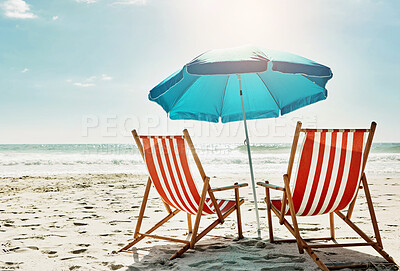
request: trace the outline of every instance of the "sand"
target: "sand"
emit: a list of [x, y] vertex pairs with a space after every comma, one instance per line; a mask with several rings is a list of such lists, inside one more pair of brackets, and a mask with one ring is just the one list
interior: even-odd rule
[[[134, 254], [114, 253], [131, 239], [138, 213], [147, 177], [143, 175], [123, 174], [84, 174], [82, 175], [27, 176], [18, 178], [8, 177], [0, 178], [0, 270], [195, 270], [319, 270], [307, 254], [300, 255], [295, 244], [272, 244], [268, 242], [265, 206], [260, 200], [260, 210], [263, 235], [262, 240], [256, 239], [256, 227], [250, 186], [240, 191], [246, 202], [242, 207], [244, 239], [237, 241], [235, 215], [231, 215], [224, 224], [211, 232], [212, 236], [206, 238], [199, 242], [195, 250], [190, 250], [182, 257], [171, 261], [167, 259], [182, 245], [172, 244], [160, 240], [144, 239], [134, 250]], [[400, 205], [400, 178], [380, 177], [369, 178], [384, 247], [395, 260], [400, 260], [400, 215], [398, 209]], [[387, 268], [380, 264], [385, 261], [377, 255], [372, 248], [364, 248], [325, 250], [317, 253], [328, 264], [333, 261], [371, 263], [368, 270], [396, 270], [396, 267]], [[314, 218], [304, 218], [299, 221], [304, 237], [328, 236], [328, 217], [323, 216]], [[173, 237], [188, 238], [186, 228], [186, 217], [183, 213], [178, 215], [154, 233]], [[147, 229], [165, 214], [163, 206], [153, 188], [142, 228]], [[354, 220], [368, 235], [372, 236], [373, 230], [369, 223], [365, 201], [361, 192], [354, 215]], [[336, 220], [337, 237], [339, 242], [344, 242], [356, 236], [351, 229]], [[279, 225], [274, 217], [274, 232], [277, 239], [290, 237], [285, 227]], [[245, 179], [233, 180], [227, 176], [223, 178], [213, 178], [211, 183], [214, 187], [228, 184]], [[202, 222], [203, 227], [212, 221], [213, 217], [203, 217]], [[233, 197], [232, 192], [222, 192], [221, 198]], [[264, 189], [258, 188], [259, 200], [263, 197]], [[278, 184], [282, 182], [277, 178], [271, 178]]]

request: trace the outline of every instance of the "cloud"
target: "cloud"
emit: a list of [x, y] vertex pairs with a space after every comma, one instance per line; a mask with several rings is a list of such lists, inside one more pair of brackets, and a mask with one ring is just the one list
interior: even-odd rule
[[54, 20], [54, 21], [59, 19], [59, 16], [54, 16], [53, 15], [52, 20]]
[[21, 72], [21, 73], [25, 73], [29, 71], [29, 69], [28, 68], [24, 68]]
[[97, 0], [75, 0], [76, 2], [81, 3], [92, 4], [97, 2]]
[[87, 82], [92, 82], [98, 77], [96, 76], [92, 76], [87, 78], [84, 80]]
[[38, 17], [30, 11], [30, 7], [25, 1], [21, 0], [7, 0], [7, 1], [3, 3], [2, 7], [5, 13], [5, 16], [10, 18], [25, 19], [30, 19]]
[[101, 80], [106, 81], [112, 80], [114, 78], [110, 76], [109, 76], [106, 74], [102, 74], [101, 76]]
[[[72, 84], [79, 87], [91, 87], [96, 85], [92, 82], [98, 77], [94, 76], [92, 76], [87, 78], [82, 82], [76, 82]], [[69, 81], [72, 82], [72, 81], [73, 80]]]
[[92, 83], [87, 83], [75, 82], [73, 85], [80, 87], [91, 87], [96, 85]]
[[147, 4], [147, 0], [124, 0], [122, 1], [117, 1], [112, 3], [112, 5], [145, 5]]
[[73, 82], [73, 80], [69, 79], [68, 79], [65, 81], [74, 85], [74, 86], [81, 87], [91, 87], [96, 86], [96, 84], [101, 82], [102, 81], [108, 81], [113, 80], [113, 77], [110, 76], [106, 74], [102, 74], [99, 76], [95, 76], [95, 75], [88, 77], [80, 82]]

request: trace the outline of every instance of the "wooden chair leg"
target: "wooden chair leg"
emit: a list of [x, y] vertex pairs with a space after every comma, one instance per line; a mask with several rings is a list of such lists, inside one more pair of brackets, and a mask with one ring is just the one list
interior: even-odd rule
[[329, 213], [330, 225], [330, 234], [332, 239], [335, 239], [335, 235], [334, 222], [334, 213], [332, 212], [333, 213]]
[[[294, 206], [290, 190], [288, 177], [285, 173], [284, 178], [285, 188], [288, 202], [289, 204], [289, 208], [292, 220], [294, 230], [295, 234], [295, 237], [297, 241], [298, 249], [300, 254], [302, 254], [304, 253], [303, 244], [301, 240], [301, 238], [297, 222]], [[285, 213], [281, 213], [282, 217], [284, 217]]]
[[[143, 218], [144, 213], [148, 198], [149, 193], [151, 186], [151, 179], [149, 176], [148, 181], [145, 190], [140, 210], [138, 219], [136, 225], [135, 231], [134, 234], [134, 238], [137, 238], [140, 230]], [[170, 211], [169, 213], [171, 213]]]
[[364, 173], [362, 180], [364, 191], [366, 198], [370, 215], [373, 226], [375, 237], [379, 246], [383, 248], [383, 244], [382, 243], [380, 234], [376, 217], [374, 209], [372, 202], [370, 193], [369, 188], [365, 174]]
[[188, 245], [185, 245], [182, 249], [178, 250], [175, 254], [170, 257], [170, 260], [172, 260], [176, 258], [181, 256], [183, 254], [190, 248], [190, 244], [186, 244]]
[[[305, 247], [306, 252], [307, 252], [312, 259], [317, 265], [320, 269], [324, 271], [328, 271], [330, 270], [320, 259], [317, 255], [309, 246]], [[306, 242], [304, 242], [304, 245], [306, 245]]]
[[[194, 242], [195, 243], [197, 242], [218, 225], [221, 224], [219, 217], [217, 220], [216, 220], [201, 232], [202, 233], [197, 234], [195, 239]], [[178, 250], [175, 254], [171, 256], [171, 260], [181, 256], [184, 253], [189, 249], [191, 248], [191, 245], [190, 244], [186, 244], [182, 249]], [[235, 208], [237, 207], [233, 206], [227, 212], [223, 214], [223, 218], [225, 219], [227, 217], [233, 212], [237, 209]], [[239, 202], [239, 206], [243, 204], [244, 201], [242, 200], [240, 201]], [[193, 234], [192, 237], [193, 239]]]
[[[235, 197], [236, 205], [235, 205], [237, 217], [238, 236], [238, 239], [242, 239], [243, 237], [242, 231], [241, 216], [240, 210], [239, 197], [239, 189], [237, 188], [235, 188]], [[239, 183], [235, 183], [236, 186]]]
[[[305, 250], [316, 264], [323, 270], [325, 271], [329, 271], [328, 267], [321, 261], [317, 255], [312, 249], [312, 248], [308, 246], [305, 240], [300, 237], [296, 239], [297, 244], [300, 240], [303, 250], [304, 251]], [[292, 225], [285, 219], [283, 219], [283, 223], [292, 235], [296, 237], [296, 231], [294, 227], [294, 225]], [[281, 213], [276, 209], [271, 208], [274, 213], [278, 216]], [[300, 251], [299, 252], [302, 254]]]
[[287, 196], [286, 193], [286, 191], [283, 191], [282, 204], [280, 212], [279, 221], [280, 224], [283, 225], [283, 221], [285, 216]]
[[334, 212], [345, 222], [356, 232], [360, 235], [360, 237], [364, 239], [367, 243], [374, 243], [376, 244], [372, 244], [371, 246], [384, 258], [390, 263], [394, 263], [394, 261], [392, 257], [387, 253], [386, 253], [380, 245], [376, 242], [376, 243], [373, 240], [359, 228], [350, 220], [342, 213], [339, 211]]
[[[150, 234], [166, 222], [178, 213], [180, 210], [177, 209], [169, 214], [152, 227], [152, 228], [145, 232], [145, 234]], [[146, 235], [140, 235], [140, 236], [136, 238], [118, 251], [119, 252], [125, 251], [127, 250], [140, 241], [145, 238]]]
[[188, 228], [188, 232], [189, 234], [192, 233], [192, 227], [191, 214], [187, 213]]
[[[265, 199], [267, 207], [267, 217], [268, 223], [269, 235], [269, 239], [272, 244], [274, 242], [273, 233], [272, 215], [271, 214], [271, 206], [270, 193], [268, 188], [266, 188], [266, 197]], [[267, 184], [270, 184], [268, 183], [270, 182], [266, 181]]]
[[209, 178], [206, 178], [204, 182], [203, 187], [201, 198], [199, 204], [198, 212], [197, 213], [193, 231], [190, 243], [190, 248], [193, 248], [196, 242], [197, 233], [199, 228], [200, 221], [205, 201], [206, 194], [209, 188]]
[[161, 201], [163, 202], [165, 209], [166, 207], [167, 212], [169, 213], [173, 212], [172, 211], [169, 205], [163, 200]]

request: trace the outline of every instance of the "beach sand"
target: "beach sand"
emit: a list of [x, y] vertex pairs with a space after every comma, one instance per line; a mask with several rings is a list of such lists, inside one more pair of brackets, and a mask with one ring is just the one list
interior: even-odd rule
[[[169, 257], [182, 246], [153, 239], [146, 239], [139, 243], [132, 253], [114, 253], [131, 239], [138, 214], [147, 177], [143, 175], [123, 174], [83, 174], [77, 175], [28, 176], [22, 177], [0, 177], [0, 270], [164, 270], [310, 270], [319, 270], [315, 264], [307, 254], [299, 255], [295, 243], [273, 244], [269, 243], [265, 207], [262, 201], [264, 189], [258, 188], [259, 203], [263, 238], [257, 241], [255, 217], [250, 186], [241, 190], [241, 195], [246, 201], [242, 208], [243, 229], [245, 238], [239, 241], [235, 240], [236, 236], [236, 214], [229, 216], [225, 223], [209, 233], [213, 236], [202, 239], [194, 250], [189, 250], [183, 257], [170, 261]], [[385, 249], [396, 260], [400, 260], [400, 215], [398, 209], [400, 205], [400, 178], [380, 177], [369, 177], [370, 187]], [[382, 263], [384, 258], [378, 257], [373, 248], [363, 248], [327, 250], [318, 251], [318, 255], [328, 264], [336, 260], [340, 262]], [[300, 219], [299, 223], [304, 237], [329, 236], [328, 216]], [[142, 228], [145, 230], [165, 215], [165, 210], [154, 188], [151, 192]], [[186, 214], [179, 214], [169, 222], [157, 230], [156, 234], [187, 238]], [[373, 230], [368, 218], [367, 208], [362, 191], [356, 205], [354, 220], [368, 235], [373, 236]], [[337, 240], [343, 242], [356, 236], [351, 229], [336, 219]], [[211, 183], [213, 187], [246, 181], [243, 177], [237, 181], [225, 175], [223, 178], [212, 178]], [[277, 239], [291, 237], [284, 226], [280, 226], [274, 217], [274, 234]], [[368, 270], [396, 270], [395, 266], [388, 269], [383, 265], [371, 264]], [[217, 195], [222, 198], [233, 198], [233, 191], [225, 191]], [[202, 226], [209, 224], [214, 217], [202, 217]], [[278, 185], [282, 183], [276, 175], [270, 180]]]

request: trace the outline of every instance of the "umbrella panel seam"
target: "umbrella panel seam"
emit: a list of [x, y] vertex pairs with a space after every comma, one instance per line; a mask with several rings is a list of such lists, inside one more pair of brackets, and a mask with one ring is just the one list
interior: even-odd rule
[[200, 77], [197, 77], [182, 93], [176, 100], [170, 109], [168, 113], [170, 113], [178, 102], [188, 90]]
[[229, 79], [230, 75], [227, 75], [227, 79], [226, 81], [224, 90], [222, 99], [221, 104], [219, 118], [223, 119], [222, 118], [222, 113], [224, 102], [225, 95], [227, 86]]
[[260, 73], [256, 73], [257, 75], [263, 83], [271, 96], [276, 104], [280, 112], [281, 110], [281, 109], [278, 103], [273, 95], [269, 89], [267, 85], [264, 81], [259, 74]]

